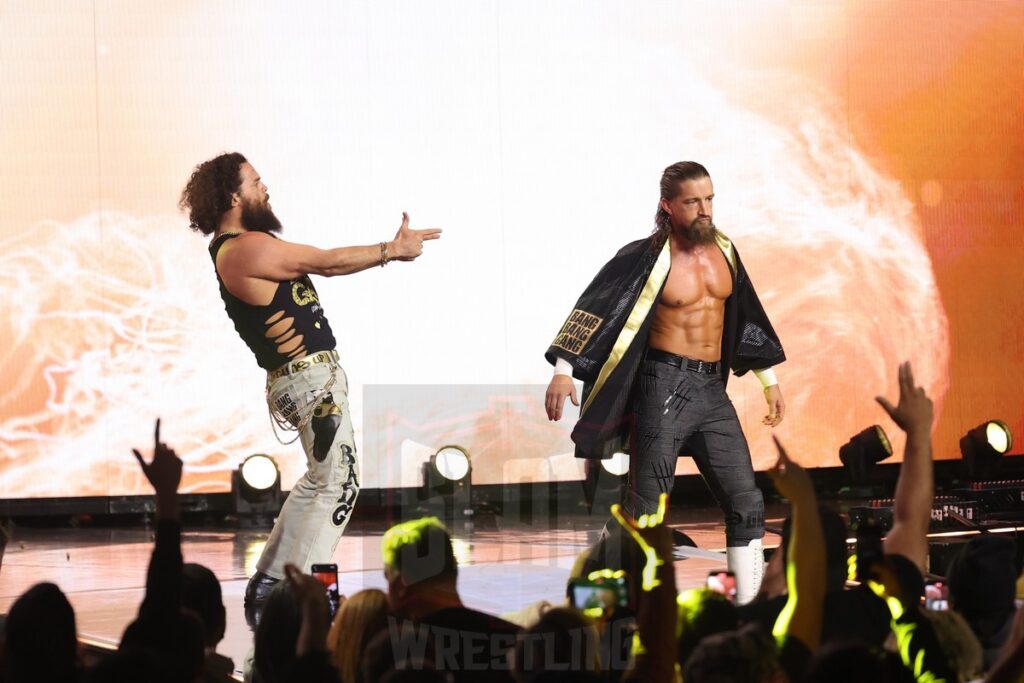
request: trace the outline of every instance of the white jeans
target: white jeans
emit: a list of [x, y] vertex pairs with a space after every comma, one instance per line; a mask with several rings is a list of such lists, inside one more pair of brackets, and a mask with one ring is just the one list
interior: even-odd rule
[[[290, 562], [307, 574], [314, 563], [331, 563], [333, 553], [350, 518], [359, 492], [359, 485], [353, 429], [347, 398], [347, 378], [342, 368], [333, 362], [315, 364], [267, 383], [267, 396], [271, 411], [294, 426], [299, 426], [302, 416], [313, 413], [300, 430], [299, 438], [306, 456], [307, 471], [294, 485], [284, 504], [257, 565], [257, 570], [277, 579], [284, 579], [284, 565]], [[324, 393], [333, 376], [333, 385]]]

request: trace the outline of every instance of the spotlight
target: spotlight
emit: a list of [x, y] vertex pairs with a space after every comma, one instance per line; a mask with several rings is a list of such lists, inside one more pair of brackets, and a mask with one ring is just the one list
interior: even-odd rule
[[1000, 420], [990, 420], [970, 430], [960, 440], [961, 455], [967, 472], [968, 479], [975, 481], [986, 479], [993, 473], [1003, 455], [1009, 451], [1012, 446], [1012, 435], [1008, 426]]
[[445, 446], [432, 456], [431, 463], [441, 477], [452, 482], [456, 482], [465, 478], [470, 473], [470, 462], [468, 454], [463, 448], [456, 446]]
[[874, 425], [863, 430], [854, 436], [844, 445], [839, 449], [839, 456], [850, 477], [851, 482], [854, 486], [868, 483], [870, 469], [876, 463], [892, 455], [892, 446], [884, 430], [879, 425]]
[[622, 452], [615, 452], [611, 458], [605, 459], [600, 461], [602, 467], [607, 473], [617, 477], [625, 476], [628, 472], [629, 466], [629, 455]]
[[453, 513], [472, 515], [472, 490], [471, 479], [472, 469], [470, 457], [466, 449], [456, 445], [447, 445], [437, 450], [422, 467], [423, 481], [420, 498], [428, 499], [440, 496], [443, 501], [446, 515], [450, 517]]
[[[602, 499], [597, 509], [607, 511], [609, 504], [622, 502], [629, 466], [629, 454], [622, 452], [616, 452], [609, 458], [598, 460], [586, 460], [584, 466], [584, 477], [583, 486], [584, 500], [588, 514], [592, 513], [599, 491]], [[609, 502], [609, 492], [612, 496]]]
[[247, 525], [254, 526], [266, 525], [279, 512], [282, 502], [282, 493], [280, 483], [280, 472], [273, 458], [264, 454], [255, 454], [247, 457], [232, 474], [231, 485], [231, 493], [235, 513], [239, 516], [239, 520]]
[[243, 496], [251, 502], [256, 502], [260, 499], [266, 497], [267, 493], [274, 485], [279, 484], [280, 474], [275, 462], [271, 457], [261, 454], [248, 456], [239, 467], [239, 471], [241, 479]]

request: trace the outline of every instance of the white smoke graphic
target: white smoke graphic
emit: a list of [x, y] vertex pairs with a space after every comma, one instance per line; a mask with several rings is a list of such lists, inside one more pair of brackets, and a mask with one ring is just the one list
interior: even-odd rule
[[8, 384], [0, 417], [0, 452], [3, 458], [3, 497], [106, 495], [146, 492], [130, 450], [136, 446], [145, 453], [152, 447], [152, 419], [163, 418], [163, 437], [186, 460], [185, 492], [224, 490], [228, 481], [224, 473], [250, 452], [274, 447], [261, 388], [263, 375], [231, 327], [220, 300], [204, 238], [189, 235], [180, 217], [135, 218], [121, 213], [97, 213], [68, 224], [42, 223], [3, 245], [0, 260], [0, 294], [8, 303], [5, 338], [9, 340], [0, 364], [0, 373]]
[[[898, 446], [904, 441], [873, 398], [881, 393], [894, 402], [897, 398], [896, 369], [900, 361], [911, 360], [916, 381], [929, 392], [938, 418], [948, 386], [949, 344], [948, 323], [912, 204], [898, 183], [886, 178], [860, 154], [822, 108], [791, 109], [788, 125], [765, 124], [745, 128], [756, 132], [747, 139], [750, 165], [722, 162], [743, 194], [741, 209], [724, 229], [734, 238], [775, 327], [780, 330], [789, 361], [779, 369], [790, 415], [787, 434], [814, 465], [839, 465], [837, 449], [850, 436], [873, 423], [883, 424]], [[758, 467], [768, 466], [776, 457], [766, 430], [755, 424], [746, 432], [757, 437], [758, 447], [753, 449]], [[756, 419], [765, 411], [757, 382], [741, 380], [753, 406]]]

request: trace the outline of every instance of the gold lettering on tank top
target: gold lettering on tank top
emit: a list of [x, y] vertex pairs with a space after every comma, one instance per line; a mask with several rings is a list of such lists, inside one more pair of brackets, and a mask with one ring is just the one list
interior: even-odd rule
[[292, 296], [295, 303], [300, 306], [306, 306], [313, 302], [319, 301], [315, 290], [311, 287], [307, 287], [305, 283], [298, 281], [293, 283], [292, 288]]

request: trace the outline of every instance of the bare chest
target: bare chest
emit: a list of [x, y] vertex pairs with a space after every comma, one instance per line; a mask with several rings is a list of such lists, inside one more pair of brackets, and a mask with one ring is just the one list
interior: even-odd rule
[[671, 269], [661, 295], [660, 303], [672, 307], [686, 307], [713, 299], [725, 301], [732, 292], [732, 274], [727, 262], [720, 249], [713, 245], [690, 252], [673, 253]]

